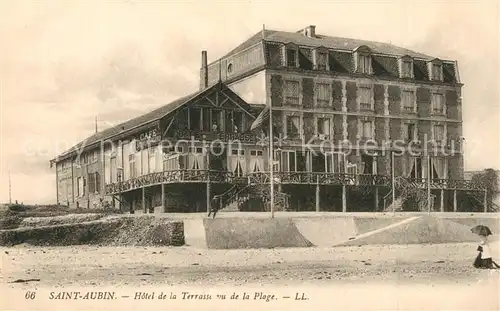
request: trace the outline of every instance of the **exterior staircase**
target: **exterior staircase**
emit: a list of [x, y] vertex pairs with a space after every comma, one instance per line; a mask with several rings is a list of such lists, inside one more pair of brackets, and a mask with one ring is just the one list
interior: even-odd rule
[[[405, 178], [396, 178], [395, 183], [395, 189], [390, 191], [383, 199], [384, 203], [384, 212], [388, 212], [403, 211], [403, 204], [412, 196], [416, 201], [418, 211], [428, 211], [427, 192], [426, 190], [419, 189], [414, 187], [411, 183], [407, 182]], [[435, 195], [431, 195], [431, 211], [434, 211], [434, 207]], [[397, 192], [396, 193], [395, 199], [393, 202], [392, 197], [393, 191]]]
[[[230, 212], [240, 211], [243, 204], [245, 204], [248, 200], [253, 199], [259, 200], [263, 202], [266, 211], [270, 210], [269, 200], [270, 202], [270, 189], [268, 185], [252, 185], [241, 183], [237, 183], [225, 192], [221, 194], [215, 195], [210, 202], [217, 207], [219, 211]], [[274, 199], [275, 211], [287, 211], [289, 195], [278, 191], [275, 189]]]
[[484, 206], [484, 193], [482, 192], [471, 192], [469, 193], [469, 197], [470, 197], [482, 206], [483, 206], [483, 211], [487, 212], [491, 212], [495, 213], [500, 212], [500, 206], [499, 206], [494, 202], [490, 202], [491, 206]]

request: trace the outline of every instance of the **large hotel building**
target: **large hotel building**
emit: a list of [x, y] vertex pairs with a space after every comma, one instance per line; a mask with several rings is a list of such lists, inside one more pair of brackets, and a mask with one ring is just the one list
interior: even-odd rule
[[[263, 111], [270, 111], [273, 133], [275, 138], [273, 166], [275, 210], [298, 211], [381, 211], [389, 209], [416, 210], [430, 207], [439, 211], [467, 211], [461, 199], [465, 195], [481, 195], [485, 192], [479, 185], [463, 178], [464, 164], [462, 145], [462, 86], [456, 61], [437, 58], [389, 44], [317, 34], [315, 26], [308, 26], [296, 32], [277, 31], [263, 29], [222, 57], [209, 63], [206, 50], [201, 52], [200, 90], [115, 127], [98, 132], [50, 162], [56, 167], [57, 193], [58, 204], [90, 209], [104, 200], [126, 211], [156, 212], [204, 212], [214, 203], [224, 211], [269, 211], [270, 188], [269, 121]], [[263, 120], [261, 126], [253, 130], [256, 120]]]

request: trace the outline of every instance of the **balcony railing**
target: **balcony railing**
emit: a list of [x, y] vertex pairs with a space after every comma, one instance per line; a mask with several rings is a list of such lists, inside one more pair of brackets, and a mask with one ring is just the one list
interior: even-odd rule
[[165, 183], [189, 183], [206, 182], [223, 183], [232, 182], [233, 178], [232, 172], [211, 170], [169, 170], [171, 171], [166, 171], [149, 174], [127, 180], [106, 185], [106, 194], [114, 194], [133, 190], [148, 186], [158, 185]]
[[427, 188], [427, 184], [430, 183], [430, 189], [446, 189], [467, 190], [483, 190], [486, 188], [483, 184], [470, 180], [464, 180], [442, 179], [432, 179], [429, 181], [425, 178], [407, 178], [408, 183], [415, 188]]
[[[310, 184], [333, 185], [369, 185], [386, 186], [390, 185], [390, 180], [388, 177], [379, 175], [356, 174], [338, 173], [314, 172], [274, 172], [274, 182], [282, 184]], [[270, 183], [270, 176], [269, 172], [255, 172], [248, 175], [250, 185], [251, 184], [255, 184]]]
[[256, 143], [259, 137], [254, 134], [250, 133], [235, 132], [217, 131], [210, 131], [188, 130], [177, 130], [172, 136], [176, 139], [190, 140], [193, 138], [200, 141], [204, 140], [209, 141], [217, 140], [225, 142], [238, 141], [245, 143]]
[[[162, 184], [175, 183], [203, 183], [207, 182], [220, 183], [247, 184], [253, 185], [270, 183], [270, 176], [269, 172], [254, 172], [244, 176], [234, 176], [232, 172], [211, 170], [171, 170], [146, 175], [124, 181], [106, 185], [106, 194], [115, 194], [125, 192], [144, 187]], [[339, 185], [362, 186], [372, 186], [391, 187], [391, 180], [389, 176], [364, 174], [335, 173], [317, 172], [274, 172], [274, 183], [279, 184]], [[431, 189], [463, 190], [476, 191], [484, 191], [485, 187], [481, 184], [470, 180], [431, 179], [430, 184]], [[404, 187], [408, 187], [422, 189], [426, 189], [428, 182], [425, 178], [404, 178]], [[396, 181], [401, 180], [401, 176]]]

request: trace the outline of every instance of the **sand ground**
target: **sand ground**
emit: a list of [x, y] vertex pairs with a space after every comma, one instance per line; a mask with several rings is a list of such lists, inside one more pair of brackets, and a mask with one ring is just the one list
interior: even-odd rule
[[[272, 283], [288, 285], [320, 281], [350, 281], [382, 280], [389, 282], [403, 282], [438, 283], [443, 281], [476, 282], [484, 275], [484, 271], [478, 271], [471, 266], [476, 253], [474, 244], [468, 243], [454, 244], [416, 245], [394, 245], [328, 248], [300, 248], [221, 250], [198, 249], [189, 247], [107, 247], [85, 246], [59, 247], [33, 247], [23, 245], [11, 248], [0, 248], [2, 261], [1, 282], [13, 287], [21, 286], [10, 282], [19, 279], [41, 279], [37, 284], [51, 286], [118, 285], [153, 284], [184, 285], [209, 284], [213, 285], [224, 284], [238, 285]], [[495, 243], [492, 249], [495, 255], [499, 253]]]
[[[359, 247], [264, 249], [232, 250], [211, 250], [186, 247], [96, 247], [84, 246], [62, 247], [35, 247], [23, 245], [10, 248], [1, 248], [1, 282], [3, 290], [22, 291], [37, 289], [64, 290], [71, 288], [119, 288], [125, 290], [144, 288], [162, 289], [197, 288], [213, 291], [222, 288], [246, 290], [250, 288], [263, 290], [304, 289], [319, 302], [337, 291], [341, 298], [336, 301], [338, 308], [349, 309], [364, 303], [368, 309], [377, 305], [376, 309], [411, 309], [421, 303], [427, 303], [427, 309], [443, 309], [437, 304], [450, 301], [444, 308], [451, 310], [499, 310], [499, 271], [476, 270], [471, 265], [476, 253], [475, 244], [461, 243], [462, 244], [365, 246]], [[178, 304], [178, 309], [197, 309], [202, 305]], [[492, 248], [495, 258], [500, 253], [497, 242]], [[39, 281], [11, 283], [21, 279], [39, 279]], [[372, 298], [371, 303], [358, 297]], [[133, 306], [127, 302], [120, 309]], [[480, 297], [480, 303], [475, 302], [475, 297]], [[208, 305], [199, 309], [208, 310]], [[443, 294], [451, 290], [454, 294]], [[286, 307], [294, 310], [295, 305]], [[217, 309], [223, 309], [219, 303]], [[318, 305], [320, 311], [325, 308]], [[402, 307], [407, 302], [408, 308]]]
[[[477, 243], [459, 243], [455, 244], [411, 245], [370, 245], [366, 246], [215, 250], [190, 247], [109, 247], [99, 246], [36, 247], [28, 245], [19, 245], [15, 247], [0, 247], [0, 310], [166, 310], [270, 310], [444, 310], [500, 310], [500, 270], [493, 271], [473, 269], [472, 263], [476, 255]], [[131, 296], [114, 301], [50, 300], [49, 292], [72, 291], [112, 291]], [[137, 300], [130, 298], [139, 291], [157, 294], [175, 292], [180, 297], [185, 292], [211, 295], [212, 299], [205, 301], [177, 299], [166, 302], [155, 300]], [[250, 293], [250, 300], [220, 300], [216, 294]], [[500, 241], [491, 243], [493, 257], [500, 263]], [[256, 299], [256, 293], [275, 295], [278, 299]], [[27, 292], [37, 292], [37, 298], [32, 300], [24, 298]], [[302, 296], [303, 292], [309, 299], [304, 301], [292, 299]], [[278, 212], [277, 217], [286, 217]]]

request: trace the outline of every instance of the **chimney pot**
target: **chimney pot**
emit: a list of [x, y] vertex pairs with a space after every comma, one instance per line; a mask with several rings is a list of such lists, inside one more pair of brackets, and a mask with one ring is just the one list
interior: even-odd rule
[[202, 51], [202, 68], [207, 67], [207, 51]]
[[207, 51], [202, 51], [202, 57], [201, 70], [200, 85], [200, 89], [202, 90], [208, 87], [208, 66], [207, 55]]

